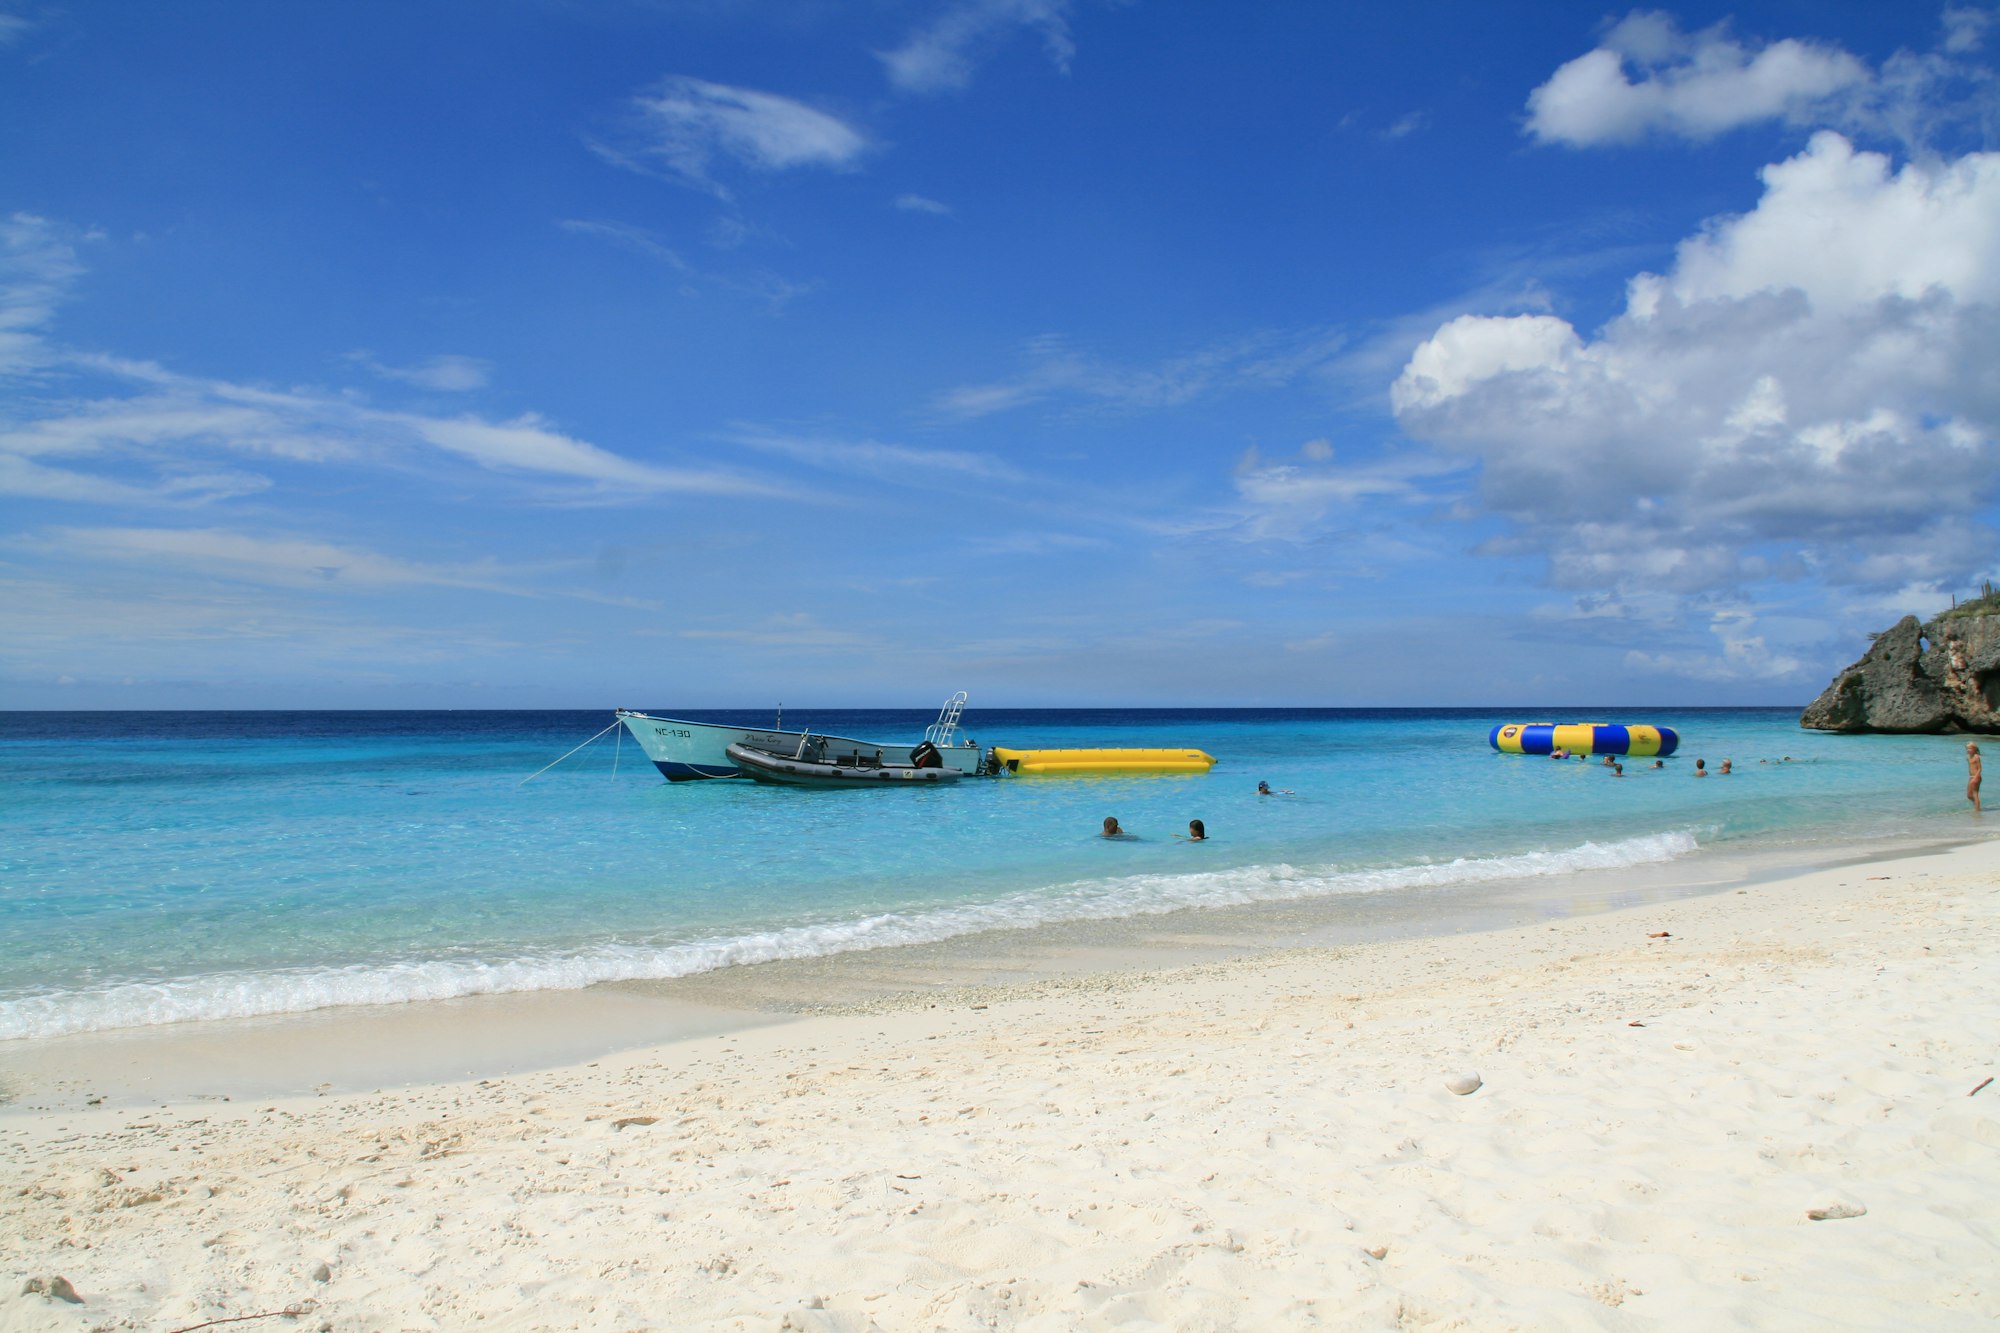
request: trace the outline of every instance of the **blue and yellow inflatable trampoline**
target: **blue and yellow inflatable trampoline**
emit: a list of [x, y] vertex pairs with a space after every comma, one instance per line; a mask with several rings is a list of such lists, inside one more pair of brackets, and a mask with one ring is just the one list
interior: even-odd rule
[[1497, 725], [1488, 737], [1493, 748], [1503, 753], [1547, 755], [1560, 748], [1571, 754], [1622, 755], [1637, 757], [1665, 757], [1674, 754], [1680, 741], [1676, 732], [1669, 727], [1644, 725], [1526, 723]]

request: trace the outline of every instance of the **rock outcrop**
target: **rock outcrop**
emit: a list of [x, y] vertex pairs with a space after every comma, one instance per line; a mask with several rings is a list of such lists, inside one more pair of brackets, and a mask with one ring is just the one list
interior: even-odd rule
[[1801, 713], [1800, 724], [1804, 728], [1844, 732], [1933, 733], [1969, 732], [2000, 733], [2000, 599], [1985, 598], [1921, 623], [1910, 615], [1877, 637], [1864, 657], [1837, 675], [1823, 693]]

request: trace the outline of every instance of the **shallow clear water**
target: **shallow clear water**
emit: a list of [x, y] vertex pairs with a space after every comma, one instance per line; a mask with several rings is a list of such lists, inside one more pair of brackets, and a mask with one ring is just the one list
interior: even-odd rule
[[[1452, 885], [1657, 862], [1717, 848], [1805, 848], [1965, 833], [1962, 740], [1805, 734], [1792, 710], [1635, 710], [1611, 719], [1550, 710], [1497, 714], [1464, 710], [970, 711], [968, 732], [986, 745], [1198, 745], [1222, 761], [1208, 776], [999, 779], [939, 789], [837, 792], [776, 789], [740, 781], [667, 785], [633, 747], [609, 736], [525, 786], [522, 779], [611, 720], [606, 713], [0, 713], [0, 1038], [690, 973], [745, 962], [945, 938], [989, 928], [1157, 913], [1183, 907], [1367, 893], [1420, 894]], [[1485, 739], [1495, 723], [1546, 719], [1654, 722], [1679, 728], [1683, 747], [1662, 772], [1631, 762], [1622, 780], [1593, 764], [1494, 754]], [[787, 724], [882, 740], [915, 740], [930, 712], [790, 711]], [[1693, 781], [1694, 757], [1736, 760], [1734, 776]], [[1140, 837], [1116, 843], [1094, 836], [1107, 813]], [[765, 726], [768, 714], [689, 713], [697, 719]], [[1172, 838], [1198, 816], [1211, 833], [1204, 845]], [[1259, 798], [1259, 778], [1296, 795]]]

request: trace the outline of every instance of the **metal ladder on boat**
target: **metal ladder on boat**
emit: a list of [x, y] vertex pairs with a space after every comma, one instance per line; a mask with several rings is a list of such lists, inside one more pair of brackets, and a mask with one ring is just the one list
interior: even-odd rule
[[941, 750], [949, 748], [967, 699], [967, 692], [959, 691], [946, 700], [935, 723], [926, 729], [923, 738]]

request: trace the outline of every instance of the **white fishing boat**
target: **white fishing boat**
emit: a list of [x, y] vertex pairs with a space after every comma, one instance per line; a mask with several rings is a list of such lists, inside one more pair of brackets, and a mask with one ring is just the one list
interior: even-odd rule
[[965, 774], [942, 764], [942, 753], [926, 742], [915, 747], [910, 764], [890, 763], [875, 755], [831, 759], [824, 757], [823, 738], [809, 733], [796, 752], [784, 756], [739, 744], [730, 745], [725, 753], [741, 772], [758, 782], [775, 785], [829, 789], [847, 789], [955, 782]]
[[[670, 782], [747, 776], [726, 751], [734, 744], [766, 754], [794, 755], [807, 739], [807, 732], [782, 729], [782, 711], [773, 729], [742, 728], [653, 715], [620, 708], [615, 714], [651, 761]], [[917, 742], [901, 745], [834, 736], [815, 730], [810, 733], [815, 755], [832, 764], [914, 767], [913, 756], [919, 744], [934, 746], [942, 766], [958, 775], [976, 775], [987, 771], [987, 753], [974, 740], [957, 738], [957, 727], [967, 696], [961, 690], [946, 701], [937, 719]]]

